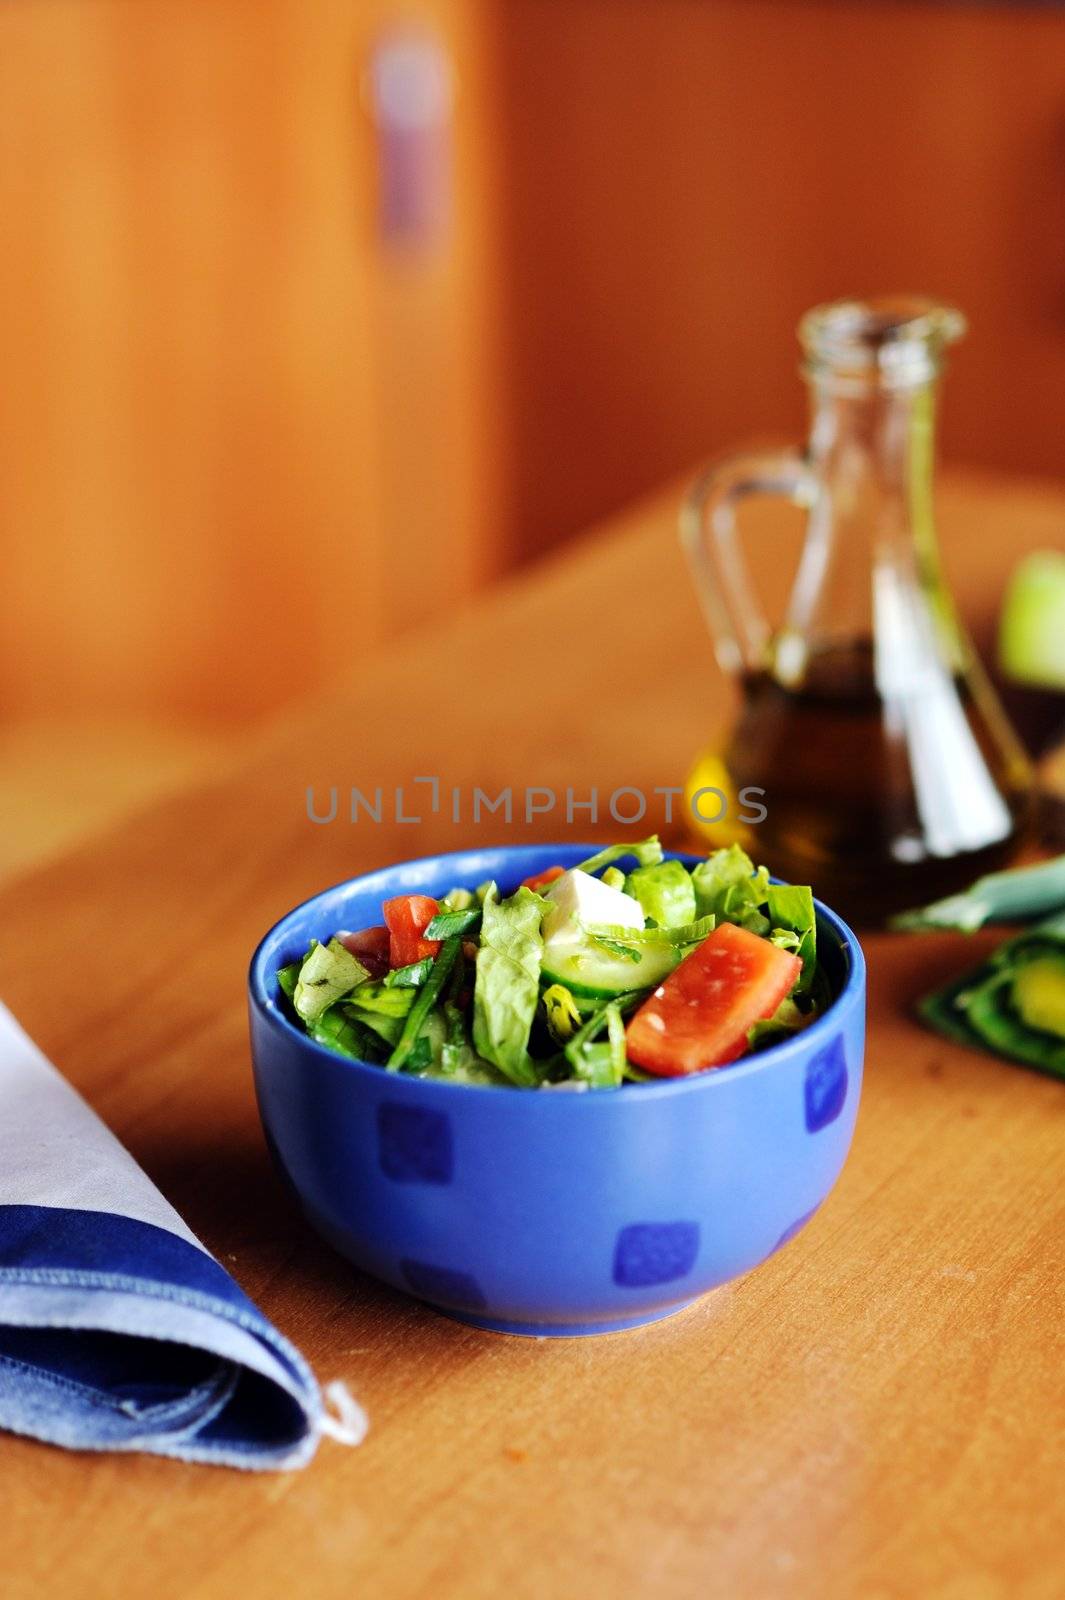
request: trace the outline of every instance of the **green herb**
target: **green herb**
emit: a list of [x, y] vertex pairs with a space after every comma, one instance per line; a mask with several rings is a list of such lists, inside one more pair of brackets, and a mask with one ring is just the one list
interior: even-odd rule
[[467, 932], [479, 923], [482, 913], [480, 907], [472, 905], [465, 908], [449, 910], [437, 913], [425, 929], [423, 936], [428, 939], [439, 940]]
[[389, 1071], [398, 1071], [407, 1064], [426, 1018], [440, 995], [450, 975], [461, 948], [461, 940], [457, 935], [443, 943], [433, 962], [433, 968], [428, 978], [418, 991], [396, 1045], [386, 1064]]
[[383, 983], [386, 988], [418, 988], [426, 981], [433, 967], [433, 957], [424, 957], [416, 962], [394, 969], [385, 975]]
[[642, 960], [641, 951], [632, 944], [623, 942], [612, 933], [605, 934], [586, 928], [585, 931], [597, 946], [617, 958], [637, 964]]
[[541, 923], [547, 903], [543, 897], [524, 887], [502, 902], [493, 883], [485, 895], [473, 997], [473, 1043], [478, 1054], [519, 1085], [531, 1086], [539, 1081], [539, 1073], [529, 1055], [528, 1043], [539, 997], [539, 980], [543, 946]]
[[314, 1023], [334, 1002], [368, 977], [367, 971], [335, 936], [327, 945], [314, 944], [301, 967], [292, 997], [293, 1008], [306, 1024]]
[[646, 916], [661, 928], [670, 928], [692, 923], [696, 918], [696, 896], [690, 872], [678, 861], [672, 860], [636, 868], [626, 879], [626, 892], [638, 901]]

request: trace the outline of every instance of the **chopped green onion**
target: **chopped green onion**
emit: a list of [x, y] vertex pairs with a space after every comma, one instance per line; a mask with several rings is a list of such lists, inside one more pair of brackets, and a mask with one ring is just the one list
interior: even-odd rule
[[442, 940], [468, 931], [480, 922], [482, 914], [481, 906], [472, 905], [464, 908], [457, 908], [437, 913], [426, 927], [422, 936], [427, 939]]
[[436, 1002], [450, 976], [461, 949], [461, 938], [456, 935], [445, 941], [434, 960], [431, 973], [420, 989], [408, 1015], [400, 1038], [386, 1064], [388, 1071], [398, 1071], [407, 1064], [425, 1019]]
[[626, 883], [626, 874], [618, 868], [609, 865], [601, 874], [601, 881], [608, 887], [624, 891]]
[[463, 887], [457, 887], [450, 890], [443, 898], [441, 904], [448, 910], [459, 911], [468, 909], [474, 902], [474, 896], [471, 891]]
[[[575, 1076], [595, 1088], [618, 1087], [622, 1081], [626, 1064], [624, 1027], [618, 1002], [610, 1001], [589, 1019], [565, 1046], [564, 1054]], [[608, 1040], [601, 1044], [594, 1042], [605, 1027], [608, 1033]]]
[[421, 986], [428, 977], [433, 965], [433, 957], [424, 957], [416, 962], [394, 969], [385, 975], [383, 982], [386, 988], [416, 988]]

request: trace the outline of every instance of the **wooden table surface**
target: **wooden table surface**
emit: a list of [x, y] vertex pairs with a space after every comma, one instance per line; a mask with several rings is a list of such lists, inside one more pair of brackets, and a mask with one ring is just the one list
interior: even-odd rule
[[[601, 1339], [538, 1341], [475, 1332], [355, 1273], [301, 1224], [268, 1165], [252, 1098], [243, 991], [246, 960], [262, 929], [301, 897], [374, 864], [471, 842], [473, 827], [426, 813], [422, 824], [310, 823], [306, 787], [400, 785], [427, 774], [459, 787], [671, 785], [729, 707], [678, 552], [671, 490], [351, 677], [338, 618], [338, 692], [294, 712], [213, 784], [161, 804], [0, 894], [0, 993], [207, 1242], [325, 1379], [346, 1378], [370, 1412], [371, 1434], [358, 1451], [325, 1442], [307, 1471], [261, 1476], [142, 1458], [76, 1456], [11, 1437], [1, 1438], [3, 1594], [215, 1600], [230, 1596], [687, 1596], [979, 1600], [1054, 1600], [1065, 1592], [1062, 1307], [1065, 1086], [938, 1042], [906, 1018], [913, 996], [988, 947], [989, 940], [869, 938], [870, 1026], [866, 1083], [853, 1152], [835, 1192], [802, 1235], [761, 1269], [657, 1326]], [[1009, 565], [1025, 548], [1063, 545], [1065, 491], [956, 472], [943, 484], [942, 533], [962, 607], [986, 623]], [[475, 836], [508, 840], [617, 833], [546, 817], [526, 827], [490, 820]], [[644, 641], [635, 659], [616, 659], [616, 616], [630, 618]], [[765, 573], [782, 565], [773, 537], [762, 537], [758, 561]]]

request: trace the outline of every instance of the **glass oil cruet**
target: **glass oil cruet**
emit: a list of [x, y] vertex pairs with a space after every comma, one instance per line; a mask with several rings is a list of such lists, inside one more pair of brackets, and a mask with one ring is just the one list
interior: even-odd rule
[[[693, 488], [682, 516], [682, 532], [722, 668], [739, 678], [743, 706], [724, 748], [707, 753], [688, 786], [718, 782], [734, 816], [741, 792], [761, 788], [765, 819], [746, 829], [745, 844], [780, 877], [814, 886], [815, 893], [860, 923], [876, 922], [897, 909], [943, 896], [1009, 859], [1027, 826], [1031, 797], [1031, 769], [960, 623], [940, 569], [933, 514], [933, 440], [936, 393], [945, 348], [965, 331], [962, 314], [927, 300], [895, 297], [820, 306], [803, 317], [799, 331], [812, 403], [812, 427], [807, 451], [734, 458], [712, 467]], [[747, 575], [737, 529], [737, 510], [746, 497], [783, 496], [806, 513], [806, 535], [784, 622], [770, 631]]]

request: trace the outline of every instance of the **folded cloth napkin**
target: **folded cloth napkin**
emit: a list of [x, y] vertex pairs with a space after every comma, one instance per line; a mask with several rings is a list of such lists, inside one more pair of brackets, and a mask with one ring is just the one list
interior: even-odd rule
[[145, 1451], [197, 1461], [251, 1468], [294, 1468], [310, 1460], [323, 1433], [357, 1444], [365, 1430], [365, 1417], [342, 1385], [327, 1385], [328, 1411], [309, 1366], [208, 1253], [124, 1148], [0, 1005], [0, 1426], [56, 1444], [81, 1449]]

